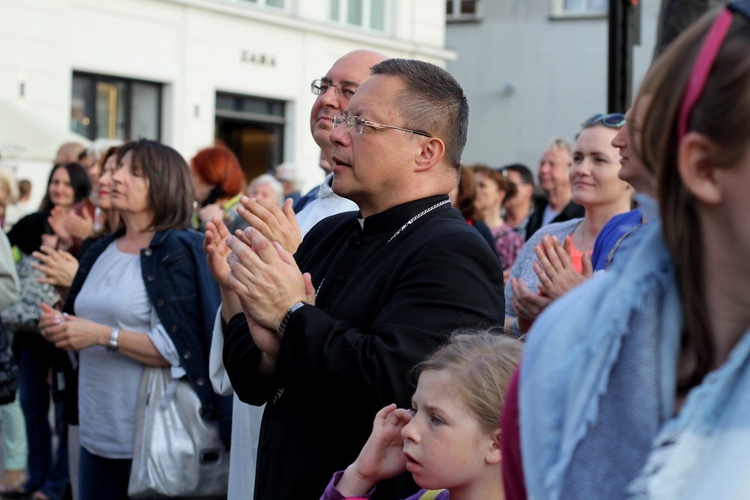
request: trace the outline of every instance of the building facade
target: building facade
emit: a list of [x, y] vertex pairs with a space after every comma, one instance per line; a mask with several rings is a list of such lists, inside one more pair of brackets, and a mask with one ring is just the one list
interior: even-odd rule
[[[580, 128], [580, 123], [593, 114], [607, 111], [608, 0], [447, 0], [447, 47], [457, 52], [458, 58], [448, 62], [446, 67], [461, 83], [468, 97], [471, 113], [467, 146], [464, 156], [465, 163], [484, 163], [496, 167], [521, 161], [535, 170], [542, 153], [553, 138], [559, 137], [571, 141]], [[640, 45], [634, 48], [633, 89], [635, 93], [652, 59], [660, 2], [656, 0], [641, 0]]]
[[[443, 66], [455, 54], [445, 48], [445, 6], [432, 0], [2, 0], [0, 8], [0, 102], [62, 131], [73, 131], [92, 140], [101, 138], [126, 140], [141, 137], [157, 139], [177, 149], [186, 159], [218, 140], [227, 144], [238, 154], [248, 180], [287, 160], [297, 164], [305, 187], [312, 187], [323, 178], [318, 166], [319, 151], [309, 132], [309, 112], [314, 99], [309, 82], [320, 77], [343, 53], [360, 48], [374, 49], [390, 56], [422, 59]], [[56, 144], [46, 145], [46, 153], [30, 155], [26, 146], [12, 143], [0, 137], [1, 160], [16, 171], [18, 177], [33, 177], [35, 194], [41, 196]]]

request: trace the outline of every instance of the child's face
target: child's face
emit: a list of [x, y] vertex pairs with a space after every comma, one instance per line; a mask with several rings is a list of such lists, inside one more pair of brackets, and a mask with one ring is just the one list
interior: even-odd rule
[[[431, 489], [443, 488], [458, 489], [469, 484], [487, 471], [486, 457], [490, 451], [497, 448], [496, 438], [481, 428], [478, 419], [463, 400], [450, 372], [442, 370], [427, 370], [420, 375], [417, 388], [412, 400], [413, 419], [400, 431], [404, 441], [404, 451], [407, 461], [406, 467], [420, 487]], [[500, 475], [500, 467], [494, 463], [493, 467]]]

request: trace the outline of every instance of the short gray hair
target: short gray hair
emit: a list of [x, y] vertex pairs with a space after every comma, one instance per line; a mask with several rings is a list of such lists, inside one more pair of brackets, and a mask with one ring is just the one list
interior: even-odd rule
[[255, 186], [265, 184], [269, 185], [273, 189], [275, 200], [279, 206], [283, 204], [284, 200], [284, 190], [282, 185], [272, 174], [262, 174], [251, 181], [247, 189], [248, 195]]

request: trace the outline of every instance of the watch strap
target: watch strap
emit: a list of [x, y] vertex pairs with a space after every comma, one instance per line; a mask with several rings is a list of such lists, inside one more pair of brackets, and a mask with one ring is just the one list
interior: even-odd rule
[[293, 314], [299, 309], [307, 303], [300, 301], [292, 305], [287, 311], [281, 322], [277, 331], [279, 337], [283, 338], [286, 329], [290, 319]]

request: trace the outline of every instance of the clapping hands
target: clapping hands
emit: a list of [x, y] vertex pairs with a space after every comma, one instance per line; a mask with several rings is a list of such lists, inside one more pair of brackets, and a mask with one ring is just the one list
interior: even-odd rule
[[72, 210], [66, 212], [62, 207], [58, 206], [53, 208], [47, 220], [54, 231], [60, 238], [61, 244], [72, 245], [74, 239], [82, 240], [88, 237], [92, 234], [94, 223], [93, 217], [84, 209], [83, 215], [79, 215]]
[[66, 251], [58, 250], [50, 246], [42, 245], [38, 251], [35, 251], [31, 254], [40, 262], [31, 264], [34, 268], [42, 272], [46, 276], [37, 279], [37, 283], [44, 283], [52, 285], [63, 295], [71, 285], [79, 266], [79, 264], [75, 257]]
[[593, 268], [589, 251], [583, 253], [582, 260], [583, 273], [574, 268], [571, 260], [572, 248], [572, 236], [566, 236], [562, 244], [559, 240], [547, 235], [542, 238], [542, 242], [535, 247], [535, 252], [539, 261], [534, 263], [534, 269], [540, 281], [539, 292], [553, 300], [558, 298], [593, 275]]

